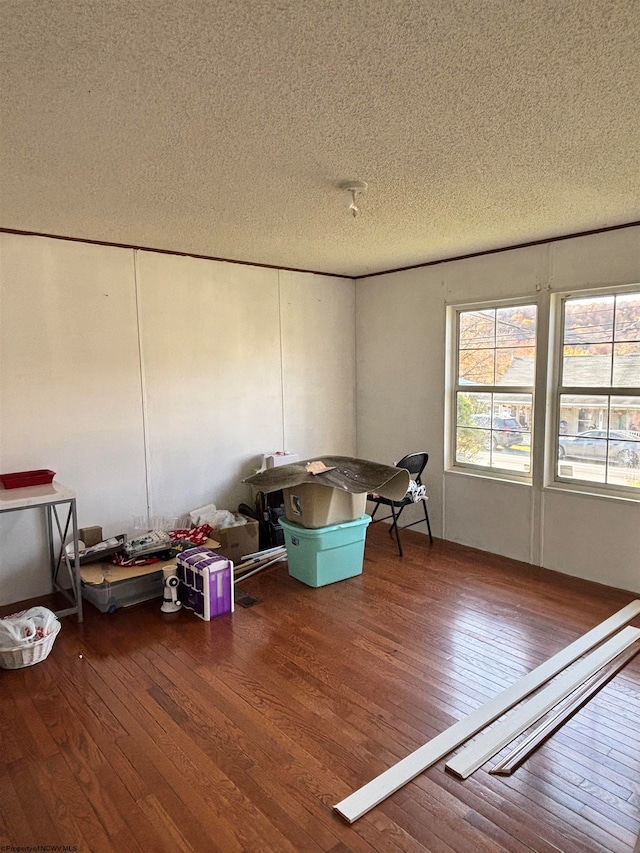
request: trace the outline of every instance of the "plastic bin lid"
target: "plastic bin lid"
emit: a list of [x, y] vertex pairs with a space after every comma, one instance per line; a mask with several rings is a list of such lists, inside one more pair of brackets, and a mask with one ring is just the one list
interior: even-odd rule
[[367, 526], [371, 521], [371, 517], [365, 513], [360, 518], [331, 525], [319, 528], [309, 528], [301, 526], [290, 520], [283, 517], [279, 518], [279, 524], [291, 534], [303, 537], [316, 538], [320, 538], [331, 532], [348, 528], [362, 526]]

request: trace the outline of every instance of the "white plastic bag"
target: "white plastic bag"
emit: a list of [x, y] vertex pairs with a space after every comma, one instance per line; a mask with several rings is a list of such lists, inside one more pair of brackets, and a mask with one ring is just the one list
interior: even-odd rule
[[220, 530], [239, 525], [246, 524], [246, 520], [241, 516], [236, 516], [228, 510], [217, 510], [215, 504], [210, 504], [194, 510], [189, 514], [195, 526], [199, 526], [203, 524], [208, 524], [215, 530]]
[[51, 633], [58, 620], [55, 614], [46, 608], [37, 606], [11, 615], [0, 620], [0, 649], [7, 650], [30, 645]]

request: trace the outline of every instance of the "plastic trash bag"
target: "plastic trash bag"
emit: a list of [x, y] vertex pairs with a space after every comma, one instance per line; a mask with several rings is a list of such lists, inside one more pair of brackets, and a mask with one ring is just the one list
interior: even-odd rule
[[0, 620], [0, 649], [7, 650], [30, 645], [46, 636], [52, 632], [58, 620], [55, 614], [46, 608], [38, 606], [13, 614]]
[[246, 524], [246, 520], [241, 516], [236, 516], [228, 510], [218, 510], [214, 504], [210, 504], [194, 510], [189, 514], [195, 526], [199, 526], [203, 524], [208, 524], [215, 530], [220, 530], [244, 524]]

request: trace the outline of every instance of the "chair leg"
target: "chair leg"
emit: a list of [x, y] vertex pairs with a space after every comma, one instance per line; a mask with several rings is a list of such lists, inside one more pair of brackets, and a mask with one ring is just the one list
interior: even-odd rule
[[394, 506], [391, 503], [391, 508], [393, 519], [394, 519], [393, 524], [390, 529], [390, 534], [394, 528], [400, 557], [403, 557], [403, 552], [401, 543], [400, 539], [399, 528], [397, 523], [398, 519], [396, 515]]
[[423, 504], [425, 514], [425, 518], [429, 534], [430, 544], [433, 544], [433, 538], [430, 523], [427, 507], [426, 499]]
[[381, 504], [377, 503], [376, 504], [371, 514], [371, 519], [373, 520], [378, 509], [380, 505]]

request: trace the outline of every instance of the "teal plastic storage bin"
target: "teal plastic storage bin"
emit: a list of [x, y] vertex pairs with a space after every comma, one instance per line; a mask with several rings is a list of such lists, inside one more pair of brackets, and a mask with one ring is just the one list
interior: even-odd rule
[[351, 521], [316, 529], [304, 528], [283, 518], [278, 521], [284, 530], [288, 561], [289, 575], [312, 587], [319, 587], [362, 574], [366, 529], [372, 518], [365, 514], [361, 518]]

